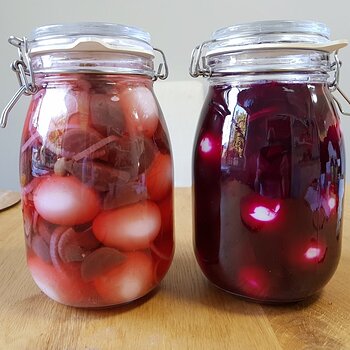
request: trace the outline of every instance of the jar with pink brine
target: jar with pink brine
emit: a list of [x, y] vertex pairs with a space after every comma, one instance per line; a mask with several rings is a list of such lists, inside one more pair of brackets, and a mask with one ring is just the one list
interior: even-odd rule
[[335, 272], [340, 257], [345, 179], [344, 137], [341, 131], [338, 109], [342, 110], [341, 103], [333, 96], [332, 92], [350, 102], [339, 87], [340, 62], [337, 51], [348, 44], [346, 40], [331, 41], [329, 30], [324, 24], [308, 21], [263, 21], [236, 25], [215, 31], [211, 40], [204, 42], [193, 51], [190, 72], [193, 77], [203, 76], [208, 78], [209, 90], [200, 118], [195, 139], [193, 157], [194, 243], [196, 258], [204, 274], [213, 284], [226, 291], [258, 302], [279, 303], [298, 301], [313, 295], [323, 288]]
[[[108, 23], [79, 23], [43, 26], [35, 29], [29, 38], [10, 37], [9, 42], [18, 48], [19, 56], [12, 66], [20, 81], [20, 88], [3, 112], [1, 122], [5, 126], [9, 112], [21, 95], [32, 95], [23, 130], [20, 152], [20, 178], [23, 216], [28, 267], [35, 282], [46, 295], [58, 302], [71, 306], [92, 308], [105, 307], [128, 303], [145, 295], [158, 286], [170, 267], [174, 251], [173, 228], [173, 164], [167, 128], [153, 89], [153, 83], [157, 78], [166, 79], [168, 72], [163, 52], [151, 46], [149, 34], [138, 28]], [[156, 56], [163, 61], [155, 70]]]

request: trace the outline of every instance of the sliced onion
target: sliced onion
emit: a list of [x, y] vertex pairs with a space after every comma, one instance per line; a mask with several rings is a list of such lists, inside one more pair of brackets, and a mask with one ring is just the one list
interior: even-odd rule
[[30, 145], [31, 146], [39, 137], [41, 138], [40, 134], [36, 131], [35, 132], [35, 133], [28, 138], [28, 140], [22, 145], [21, 150], [22, 153], [26, 151]]
[[124, 262], [126, 256], [121, 253], [116, 249], [107, 247], [101, 247], [93, 252], [85, 258], [81, 266], [81, 273], [83, 280], [87, 281], [91, 281], [97, 277], [98, 277]]
[[65, 166], [67, 171], [82, 181], [85, 185], [93, 187], [99, 191], [107, 191], [111, 184], [120, 183], [125, 184], [130, 178], [130, 174], [127, 172], [122, 170], [116, 169], [104, 163], [96, 161], [92, 161], [87, 161], [78, 162], [72, 161], [66, 161]]
[[58, 226], [53, 232], [51, 236], [50, 243], [50, 254], [52, 262], [56, 269], [62, 272], [66, 272], [66, 270], [64, 266], [64, 264], [61, 259], [58, 252], [58, 243], [63, 233], [67, 231], [67, 230], [71, 230], [73, 229], [63, 226]]
[[83, 261], [85, 257], [91, 253], [91, 250], [98, 248], [100, 246], [100, 242], [95, 238], [91, 231], [83, 233], [76, 233], [73, 229], [69, 229], [62, 234], [59, 240], [58, 245], [58, 252], [60, 257], [63, 262], [67, 263], [72, 262]]
[[[102, 135], [93, 129], [87, 128], [74, 127], [66, 130], [62, 136], [62, 150], [61, 152], [64, 157], [69, 158], [75, 157], [75, 155], [80, 153], [89, 148], [103, 139]], [[92, 152], [88, 154], [90, 157], [94, 154]]]
[[126, 184], [110, 184], [109, 190], [106, 194], [103, 201], [103, 209], [105, 210], [114, 209], [123, 206], [136, 203], [146, 199], [148, 195], [147, 189], [145, 185], [141, 182], [134, 181], [136, 182], [130, 182]]
[[51, 233], [53, 229], [53, 225], [51, 224], [50, 224], [42, 218], [40, 217], [38, 217], [36, 228], [36, 231], [38, 235], [40, 235], [47, 244], [50, 245], [51, 235]]
[[95, 152], [108, 144], [116, 141], [119, 139], [117, 136], [111, 135], [101, 140], [87, 148], [83, 151], [77, 154], [72, 157], [73, 160], [78, 161], [84, 158], [86, 158], [88, 157]]
[[51, 261], [50, 250], [49, 246], [41, 236], [37, 235], [35, 235], [32, 240], [32, 242], [31, 247], [35, 254], [39, 257], [44, 261], [50, 263]]

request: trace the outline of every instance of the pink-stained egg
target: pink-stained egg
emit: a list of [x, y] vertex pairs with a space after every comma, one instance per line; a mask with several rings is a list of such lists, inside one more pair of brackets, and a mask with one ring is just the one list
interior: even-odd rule
[[268, 198], [260, 195], [256, 193], [252, 193], [247, 195], [241, 199], [240, 208], [240, 212], [242, 221], [246, 225], [252, 230], [257, 231], [274, 223], [278, 218], [280, 216], [281, 206], [280, 200]]
[[131, 251], [139, 249], [145, 249], [149, 247], [151, 243], [159, 233], [161, 225], [161, 214], [157, 205], [149, 200], [144, 201], [122, 207], [112, 210], [101, 212], [95, 219], [93, 223], [93, 232], [98, 240], [102, 242], [106, 246], [126, 251]]
[[258, 205], [253, 208], [251, 213], [249, 213], [250, 216], [256, 220], [264, 222], [269, 222], [273, 220], [277, 217], [278, 212], [280, 208], [280, 205], [276, 205], [276, 207], [272, 209], [270, 209], [262, 205]]
[[68, 275], [58, 270], [51, 264], [45, 262], [36, 256], [30, 256], [28, 259], [28, 267], [35, 282], [40, 289], [48, 296], [55, 301], [65, 304], [75, 306], [89, 306], [92, 300], [96, 300], [96, 293], [93, 284], [89, 284], [81, 281], [79, 268], [73, 271]]
[[211, 163], [216, 162], [221, 156], [222, 145], [221, 144], [221, 139], [217, 137], [217, 136], [210, 133], [206, 133], [202, 135], [202, 136], [197, 147], [198, 147], [198, 154], [201, 158], [206, 160], [206, 162]]
[[249, 297], [254, 298], [262, 298], [268, 294], [269, 288], [269, 276], [267, 271], [262, 268], [258, 266], [250, 265], [252, 266], [246, 266], [241, 268], [238, 274], [238, 281], [240, 289]]
[[173, 181], [172, 164], [171, 158], [169, 154], [163, 154], [159, 152], [156, 155], [152, 163], [146, 172], [146, 184], [148, 192], [149, 198], [155, 201], [163, 200], [171, 190]]
[[78, 225], [93, 220], [100, 210], [100, 200], [98, 194], [92, 189], [86, 186], [73, 176], [65, 177], [53, 175], [42, 180], [34, 191], [33, 199], [36, 210], [44, 219], [53, 224], [69, 226]]
[[303, 270], [314, 270], [319, 268], [324, 262], [327, 257], [327, 251], [328, 249], [326, 244], [323, 240], [315, 238], [304, 240], [300, 239], [290, 246], [288, 252], [288, 260], [291, 266], [296, 267]]
[[205, 137], [201, 140], [200, 145], [200, 151], [203, 153], [208, 153], [212, 151], [213, 147], [211, 140], [207, 137]]
[[107, 303], [111, 304], [124, 303], [132, 301], [145, 295], [154, 285], [153, 276], [153, 265], [151, 257], [141, 252], [126, 253], [126, 258], [124, 262], [116, 266], [94, 280], [94, 284], [97, 291], [101, 298]]
[[130, 133], [138, 132], [148, 137], [152, 137], [157, 128], [159, 120], [158, 115], [158, 107], [155, 99], [151, 91], [147, 88], [143, 86], [139, 86], [135, 87], [127, 87], [120, 93], [120, 104], [125, 116], [127, 125]]

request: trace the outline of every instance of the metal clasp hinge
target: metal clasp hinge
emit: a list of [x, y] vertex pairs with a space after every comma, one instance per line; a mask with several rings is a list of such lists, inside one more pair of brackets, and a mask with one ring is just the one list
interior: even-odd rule
[[200, 76], [206, 77], [210, 77], [212, 75], [212, 71], [210, 67], [206, 62], [206, 58], [203, 54], [203, 52], [207, 44], [214, 42], [212, 41], [206, 41], [194, 48], [191, 55], [191, 60], [189, 69], [189, 73], [192, 77], [196, 78]]
[[[339, 59], [338, 54], [338, 49], [334, 54], [334, 59], [335, 61], [333, 62], [331, 67], [335, 70], [335, 74], [333, 82], [330, 83], [329, 86], [330, 91], [333, 92], [338, 91], [345, 101], [350, 105], [350, 100], [347, 96], [342, 90], [339, 86], [340, 76], [340, 70], [342, 63]], [[350, 116], [350, 112], [345, 112], [341, 104], [337, 98], [332, 94], [333, 99], [341, 113], [346, 116]]]
[[165, 55], [163, 51], [159, 49], [155, 48], [153, 48], [153, 50], [159, 52], [162, 57], [163, 62], [159, 64], [158, 69], [153, 78], [153, 81], [156, 81], [159, 77], [159, 79], [163, 80], [167, 79], [169, 71]]
[[26, 37], [19, 38], [12, 36], [7, 40], [10, 44], [18, 48], [18, 52], [19, 58], [13, 62], [11, 66], [12, 70], [16, 73], [17, 77], [20, 87], [1, 113], [0, 122], [0, 127], [4, 128], [7, 124], [9, 114], [12, 109], [18, 101], [22, 95], [32, 95], [36, 93], [38, 89], [36, 85], [31, 61], [29, 54], [28, 43]]

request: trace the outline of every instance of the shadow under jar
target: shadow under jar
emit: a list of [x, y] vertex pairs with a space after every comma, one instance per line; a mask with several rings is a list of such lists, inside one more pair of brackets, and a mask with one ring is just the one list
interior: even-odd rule
[[145, 295], [160, 283], [170, 266], [174, 252], [173, 229], [173, 166], [168, 134], [163, 116], [153, 91], [153, 81], [158, 77], [153, 66], [155, 51], [150, 44], [149, 34], [137, 28], [101, 23], [82, 23], [70, 25], [59, 25], [40, 27], [34, 31], [31, 40], [11, 40], [21, 50], [26, 61], [27, 74], [36, 80], [31, 92], [32, 99], [23, 130], [20, 159], [20, 178], [22, 189], [22, 202], [28, 265], [33, 278], [41, 290], [51, 298], [63, 304], [81, 307], [104, 307], [127, 303]]
[[331, 92], [337, 88], [339, 69], [336, 52], [336, 64], [331, 63], [332, 52], [346, 45], [346, 41], [330, 42], [328, 28], [322, 24], [311, 22], [268, 21], [244, 24], [221, 29], [214, 33], [211, 40], [194, 49], [190, 72], [195, 77], [202, 75], [209, 78], [209, 90], [200, 118], [194, 143], [193, 162], [194, 228], [194, 247], [197, 260], [205, 276], [217, 286], [231, 293], [260, 302], [279, 303], [298, 301], [314, 294], [324, 286], [335, 272], [340, 257], [345, 164], [344, 141]]

